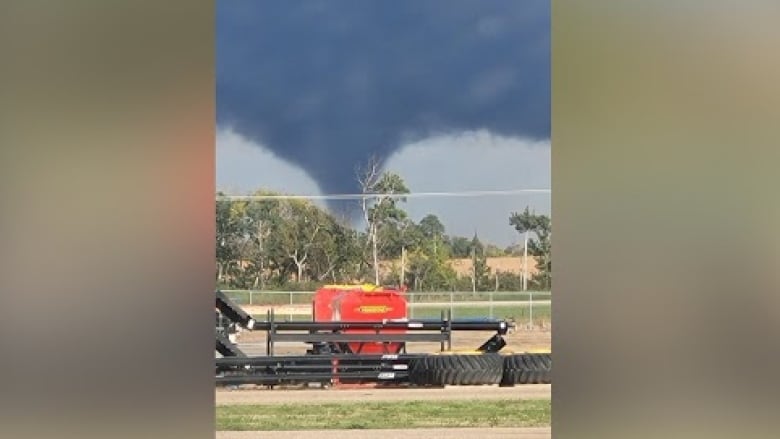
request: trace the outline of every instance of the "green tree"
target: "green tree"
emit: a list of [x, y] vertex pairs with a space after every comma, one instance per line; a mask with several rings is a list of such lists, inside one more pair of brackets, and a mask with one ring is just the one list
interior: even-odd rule
[[409, 276], [413, 289], [417, 291], [426, 291], [449, 290], [453, 287], [456, 281], [457, 277], [455, 272], [449, 263], [450, 259], [449, 249], [445, 246], [441, 237], [425, 240], [421, 246], [410, 252], [409, 263], [410, 263]]
[[436, 215], [428, 214], [419, 221], [419, 230], [423, 237], [430, 240], [437, 239], [442, 241], [445, 233], [445, 227]]
[[[223, 282], [227, 270], [227, 266], [233, 258], [233, 250], [230, 244], [235, 233], [234, 226], [230, 213], [230, 202], [225, 200], [216, 200], [216, 240], [215, 247], [216, 251], [217, 273], [217, 283]], [[216, 196], [223, 196], [224, 194], [220, 192]]]
[[[216, 226], [217, 283], [242, 288], [310, 288], [317, 283], [330, 282], [379, 281], [379, 260], [401, 260], [400, 268], [394, 261], [392, 274], [387, 279], [427, 291], [461, 288], [479, 291], [495, 288], [486, 258], [505, 254], [498, 247], [480, 241], [476, 235], [472, 238], [447, 236], [445, 227], [436, 215], [428, 214], [415, 224], [401, 207], [408, 189], [400, 176], [388, 172], [380, 173], [375, 166], [374, 177], [365, 180], [363, 206], [367, 227], [365, 231], [355, 230], [347, 218], [338, 218], [310, 201], [274, 199], [258, 199], [250, 201], [229, 201], [218, 197], [215, 208]], [[528, 230], [533, 236], [528, 245], [530, 253], [537, 258], [540, 274], [532, 280], [541, 286], [549, 285], [550, 259], [550, 218], [527, 211], [512, 214], [509, 221], [521, 234]], [[450, 265], [453, 257], [472, 259], [473, 269], [470, 276], [458, 278]], [[510, 288], [515, 282], [514, 278], [502, 272], [499, 288]], [[273, 192], [258, 190], [253, 195], [277, 195]]]
[[509, 224], [515, 228], [520, 234], [528, 234], [528, 253], [536, 257], [538, 273], [532, 279], [538, 287], [545, 289], [549, 289], [551, 285], [551, 218], [545, 215], [539, 215], [532, 211], [527, 206], [522, 213], [515, 212], [510, 215]]
[[467, 258], [471, 257], [471, 240], [465, 237], [459, 236], [453, 236], [449, 238], [449, 244], [453, 258]]
[[285, 200], [280, 206], [280, 216], [282, 221], [275, 235], [279, 245], [285, 255], [294, 265], [295, 277], [298, 282], [307, 280], [305, 275], [310, 262], [310, 258], [318, 244], [325, 234], [324, 230], [327, 225], [326, 215], [314, 205], [307, 201], [297, 200]]
[[[252, 237], [251, 220], [246, 213], [247, 203], [242, 201], [233, 201], [221, 199], [216, 202], [216, 244], [217, 274], [217, 282], [222, 283], [229, 279], [234, 279], [241, 276], [243, 269], [242, 264], [249, 248]], [[217, 193], [218, 197], [225, 194]]]
[[352, 281], [358, 277], [361, 260], [359, 243], [357, 233], [349, 227], [323, 212], [322, 217], [322, 232], [314, 242], [310, 254], [308, 268], [309, 278], [320, 283], [327, 279], [335, 283]]
[[[245, 221], [247, 225], [245, 250], [242, 254], [242, 272], [236, 278], [235, 283], [242, 288], [256, 288], [265, 289], [268, 282], [275, 280], [273, 274], [286, 270], [289, 263], [285, 261], [286, 256], [283, 252], [282, 242], [279, 238], [279, 231], [283, 221], [280, 214], [283, 201], [272, 199], [259, 199], [248, 202], [244, 210]], [[275, 193], [259, 190], [252, 195], [276, 195]]]
[[470, 248], [472, 263], [472, 269], [470, 275], [472, 282], [472, 291], [484, 291], [489, 288], [490, 269], [487, 264], [487, 259], [485, 246], [480, 241], [476, 233], [472, 239]]
[[[361, 270], [365, 267], [362, 244], [365, 240], [364, 236], [350, 227], [345, 219], [337, 220], [334, 216], [310, 202], [297, 200], [262, 199], [249, 201], [228, 201], [218, 198], [216, 204], [216, 226], [217, 282], [241, 288], [288, 288], [303, 287], [312, 281], [321, 282], [327, 279], [337, 283], [361, 279]], [[260, 190], [253, 195], [276, 195], [271, 192]], [[295, 280], [295, 284], [290, 284], [291, 279]]]
[[505, 255], [510, 256], [522, 256], [523, 254], [523, 249], [521, 244], [520, 243], [516, 243], [509, 246], [508, 246], [503, 250]]
[[505, 250], [493, 244], [487, 243], [484, 245], [485, 249], [485, 253], [487, 257], [492, 258], [506, 256]]
[[402, 251], [417, 244], [421, 238], [416, 224], [410, 218], [406, 218], [400, 221], [393, 221], [385, 224], [378, 230], [379, 257], [385, 259], [394, 259], [400, 257]]

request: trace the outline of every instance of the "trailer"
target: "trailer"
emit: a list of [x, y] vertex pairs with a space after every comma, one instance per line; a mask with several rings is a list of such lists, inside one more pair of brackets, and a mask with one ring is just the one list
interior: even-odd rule
[[[407, 386], [490, 385], [512, 386], [518, 384], [551, 383], [551, 355], [547, 353], [504, 354], [500, 351], [507, 345], [503, 336], [515, 329], [514, 322], [500, 319], [453, 319], [444, 311], [438, 319], [407, 319], [404, 290], [370, 285], [327, 285], [317, 291], [312, 304], [313, 321], [278, 321], [273, 311], [269, 311], [263, 321], [249, 314], [220, 291], [216, 291], [217, 328], [216, 333], [216, 351], [221, 357], [216, 359], [216, 385], [232, 385], [251, 384], [273, 386], [285, 384], [317, 384], [324, 387], [349, 383], [373, 383], [377, 385]], [[235, 345], [235, 333], [241, 330], [266, 331], [266, 356], [248, 356]], [[495, 334], [471, 352], [455, 352], [451, 351], [453, 331], [491, 331]], [[301, 342], [309, 345], [305, 355], [275, 356], [274, 345], [278, 342]], [[440, 352], [423, 354], [407, 352], [407, 344], [417, 342], [439, 342]]]

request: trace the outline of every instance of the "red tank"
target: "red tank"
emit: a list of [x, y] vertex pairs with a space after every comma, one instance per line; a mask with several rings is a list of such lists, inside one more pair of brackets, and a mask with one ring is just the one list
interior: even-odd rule
[[[405, 319], [407, 315], [407, 306], [405, 295], [402, 291], [369, 285], [327, 285], [317, 291], [313, 301], [313, 316], [315, 322], [336, 321], [379, 321], [393, 319]], [[351, 351], [355, 353], [376, 354], [401, 352], [404, 343], [396, 342], [391, 343], [373, 342], [362, 343], [353, 342], [348, 344]], [[347, 333], [377, 333], [374, 329], [352, 329], [343, 331]], [[383, 329], [379, 333], [405, 333], [405, 329]]]

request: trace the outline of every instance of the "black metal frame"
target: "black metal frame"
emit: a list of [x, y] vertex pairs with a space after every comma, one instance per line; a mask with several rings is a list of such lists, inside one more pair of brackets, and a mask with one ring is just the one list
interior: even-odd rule
[[[224, 357], [216, 359], [216, 383], [223, 385], [258, 384], [271, 386], [288, 383], [376, 382], [398, 385], [408, 383], [408, 363], [410, 359], [425, 356], [430, 354], [406, 354], [406, 342], [439, 342], [442, 351], [451, 350], [452, 331], [496, 331], [494, 335], [476, 350], [486, 352], [497, 352], [507, 344], [502, 336], [515, 326], [513, 322], [489, 319], [477, 320], [451, 320], [449, 312], [442, 312], [440, 320], [406, 320], [313, 322], [277, 321], [272, 310], [268, 312], [266, 321], [257, 321], [221, 292], [216, 291], [216, 308], [222, 317], [247, 330], [266, 330], [266, 357], [247, 357], [236, 345], [229, 341], [224, 323], [217, 330], [216, 350]], [[274, 342], [298, 341], [312, 345], [305, 356], [274, 356]], [[398, 343], [398, 352], [386, 352], [380, 355], [361, 353], [365, 344], [378, 342], [389, 348], [391, 343]], [[352, 333], [344, 331], [357, 330], [374, 330], [374, 333]], [[349, 343], [359, 343], [357, 351], [353, 352]], [[381, 332], [388, 329], [405, 330], [398, 333]]]
[[343, 383], [366, 382], [390, 383], [398, 385], [408, 382], [408, 364], [410, 359], [422, 357], [427, 354], [356, 355], [352, 354], [334, 354], [332, 355], [315, 355], [264, 357], [229, 357], [216, 359], [217, 384], [228, 385], [250, 384], [273, 385], [292, 383], [310, 383], [314, 382], [325, 383], [339, 382]]
[[[451, 320], [443, 314], [441, 321], [427, 321], [423, 320], [413, 321], [335, 322], [277, 322], [273, 310], [269, 310], [266, 322], [255, 322], [253, 328], [267, 330], [266, 355], [274, 356], [274, 343], [296, 341], [313, 345], [307, 352], [311, 354], [345, 353], [356, 354], [363, 354], [363, 349], [367, 343], [383, 343], [383, 354], [393, 354], [406, 353], [406, 342], [439, 342], [442, 351], [451, 349], [451, 343], [453, 326]], [[356, 333], [342, 332], [349, 330], [373, 330], [375, 333]], [[400, 333], [381, 332], [388, 329], [404, 330], [408, 332]], [[358, 343], [358, 350], [353, 350], [349, 344]], [[488, 331], [496, 329], [496, 325], [489, 325]], [[485, 326], [474, 326], [484, 330]], [[390, 348], [396, 346], [396, 351]]]

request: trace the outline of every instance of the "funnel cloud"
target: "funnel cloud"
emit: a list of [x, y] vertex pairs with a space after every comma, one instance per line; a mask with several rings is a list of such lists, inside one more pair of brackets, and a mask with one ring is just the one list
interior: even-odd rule
[[270, 149], [273, 154], [304, 169], [325, 193], [343, 193], [358, 190], [354, 169], [373, 154], [384, 161], [403, 145], [433, 136], [477, 130], [535, 141], [550, 138], [550, 1], [459, 0], [369, 1], [330, 0], [322, 1], [217, 1], [217, 124], [222, 129], [228, 129]]

